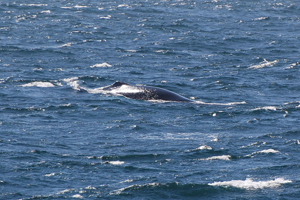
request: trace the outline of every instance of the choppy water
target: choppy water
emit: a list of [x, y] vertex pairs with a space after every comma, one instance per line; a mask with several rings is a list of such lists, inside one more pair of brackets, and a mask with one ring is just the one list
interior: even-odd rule
[[[0, 6], [0, 199], [168, 199], [297, 199], [300, 194], [300, 160], [299, 156], [300, 134], [299, 116], [300, 104], [299, 62], [300, 4], [297, 0], [283, 1], [235, 1], [223, 0], [201, 1], [77, 1], [15, 1], [1, 0]], [[201, 103], [153, 102], [134, 100], [101, 92], [100, 88], [116, 81], [154, 86], [170, 90]]]

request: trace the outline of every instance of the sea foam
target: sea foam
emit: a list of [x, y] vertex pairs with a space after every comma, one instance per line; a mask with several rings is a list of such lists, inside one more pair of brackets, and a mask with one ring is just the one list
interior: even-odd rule
[[275, 111], [278, 109], [274, 106], [262, 106], [264, 107], [260, 107], [252, 109], [251, 111], [262, 110], [271, 111], [269, 110]]
[[98, 68], [107, 67], [111, 67], [113, 66], [105, 62], [103, 63], [101, 63], [90, 66], [91, 68], [100, 67]]
[[223, 155], [219, 156], [214, 156], [203, 159], [199, 159], [202, 160], [230, 160], [231, 156], [229, 155]]
[[121, 165], [125, 163], [124, 161], [106, 161], [103, 163], [107, 164], [116, 165]]
[[230, 106], [242, 104], [246, 104], [246, 101], [236, 102], [222, 103], [208, 103], [200, 101], [194, 101], [194, 103], [198, 104], [211, 105], [215, 105], [226, 106]]
[[265, 58], [264, 61], [256, 65], [254, 65], [247, 68], [250, 69], [258, 69], [266, 67], [271, 67], [279, 61], [277, 60], [271, 61], [267, 61]]
[[31, 82], [33, 83], [28, 83], [21, 86], [25, 87], [55, 87], [52, 83], [48, 82]]
[[194, 150], [212, 150], [212, 147], [205, 145], [203, 145], [199, 147]]
[[230, 186], [245, 189], [256, 189], [271, 188], [280, 186], [282, 184], [290, 183], [293, 181], [287, 180], [283, 179], [285, 178], [276, 178], [275, 180], [265, 181], [253, 181], [252, 179], [248, 178], [245, 180], [235, 180], [220, 182], [209, 183], [208, 185], [213, 186], [223, 186], [228, 187]]

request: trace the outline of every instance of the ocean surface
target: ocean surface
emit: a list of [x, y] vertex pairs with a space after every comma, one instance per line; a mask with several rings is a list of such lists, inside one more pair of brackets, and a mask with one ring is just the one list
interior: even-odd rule
[[[298, 199], [300, 195], [300, 8], [299, 0], [251, 0], [247, 1], [217, 0], [144, 0], [140, 1], [130, 0], [73, 0], [21, 0], [0, 0], [0, 199], [153, 199]], [[102, 88], [115, 82], [120, 81], [133, 85], [144, 85], [165, 88], [195, 101], [193, 102], [147, 101], [130, 99], [123, 96], [103, 92]]]

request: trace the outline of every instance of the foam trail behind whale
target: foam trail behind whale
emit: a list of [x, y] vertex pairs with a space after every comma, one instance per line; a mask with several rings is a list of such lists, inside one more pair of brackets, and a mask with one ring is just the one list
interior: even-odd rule
[[198, 104], [209, 105], [213, 105], [228, 106], [237, 105], [242, 104], [246, 104], [246, 101], [239, 102], [235, 102], [223, 103], [208, 103], [200, 101], [195, 101], [194, 103]]

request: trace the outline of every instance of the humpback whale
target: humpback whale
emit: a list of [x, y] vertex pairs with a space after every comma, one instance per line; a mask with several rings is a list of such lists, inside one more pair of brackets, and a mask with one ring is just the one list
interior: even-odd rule
[[138, 100], [160, 100], [167, 101], [186, 102], [193, 102], [193, 101], [180, 95], [168, 90], [157, 87], [147, 86], [133, 86], [126, 83], [120, 82], [118, 81], [113, 84], [109, 86], [103, 87], [103, 90], [108, 91], [111, 93], [124, 96], [125, 97]]

